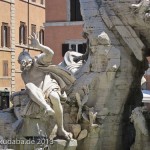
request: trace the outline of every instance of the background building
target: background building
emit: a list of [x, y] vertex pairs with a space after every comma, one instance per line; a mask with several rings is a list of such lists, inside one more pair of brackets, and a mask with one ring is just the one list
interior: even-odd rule
[[27, 50], [33, 55], [39, 54], [39, 50], [28, 46], [27, 45], [31, 43], [29, 43], [28, 36], [34, 32], [39, 33], [39, 38], [41, 43], [45, 42], [44, 41], [44, 29], [43, 24], [45, 21], [45, 1], [43, 0], [1, 0], [0, 3], [0, 24], [1, 28], [0, 33], [1, 34], [0, 39], [1, 42], [0, 45], [0, 91], [4, 91], [8, 90], [10, 92], [18, 91], [25, 88], [21, 78], [20, 73], [21, 73], [20, 68], [18, 62], [17, 63], [19, 53], [21, 52], [23, 48], [29, 49]]
[[53, 49], [55, 53], [53, 60], [53, 63], [56, 64], [60, 63], [62, 60], [64, 54], [67, 50], [72, 49], [75, 51], [77, 51], [83, 53], [85, 52], [85, 46], [86, 40], [82, 38], [83, 26], [82, 28], [83, 24], [82, 17], [80, 11], [80, 5], [79, 0], [47, 0], [46, 3], [46, 14], [45, 33], [45, 44]]
[[[56, 64], [60, 63], [62, 60], [65, 52], [69, 50], [69, 49], [73, 49], [74, 51], [78, 51], [82, 53], [86, 52], [85, 51], [85, 46], [83, 45], [87, 42], [82, 37], [83, 27], [83, 23], [81, 14], [80, 9], [80, 5], [79, 0], [47, 0], [46, 3], [46, 14], [45, 33], [45, 44], [53, 49], [55, 53], [53, 60], [53, 63]], [[149, 69], [145, 72], [145, 76], [147, 80], [146, 84], [146, 88], [150, 90], [150, 69]], [[148, 58], [149, 63], [150, 62], [150, 58]]]

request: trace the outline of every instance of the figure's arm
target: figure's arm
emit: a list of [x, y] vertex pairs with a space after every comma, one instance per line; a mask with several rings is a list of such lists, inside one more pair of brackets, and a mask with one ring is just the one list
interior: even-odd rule
[[54, 51], [48, 47], [41, 44], [40, 43], [35, 33], [32, 33], [35, 35], [30, 35], [31, 39], [30, 38], [32, 46], [41, 50], [43, 52], [37, 57], [40, 59], [42, 59], [42, 61], [47, 62], [51, 62], [51, 60], [54, 54]]

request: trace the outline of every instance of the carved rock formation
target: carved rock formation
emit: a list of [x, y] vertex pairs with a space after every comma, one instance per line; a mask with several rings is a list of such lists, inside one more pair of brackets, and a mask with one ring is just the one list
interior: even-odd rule
[[[150, 40], [148, 32], [150, 26], [144, 19], [134, 13], [131, 8], [131, 4], [135, 4], [136, 1], [127, 0], [129, 1], [108, 0], [107, 1], [101, 0], [80, 0], [82, 14], [84, 22], [84, 32], [88, 33], [90, 52], [87, 62], [84, 64], [76, 75], [77, 79], [73, 88], [73, 93], [79, 93], [82, 98], [84, 94], [82, 86], [88, 86], [89, 90], [88, 99], [85, 105], [90, 108], [93, 107], [95, 112], [97, 112], [96, 121], [100, 126], [100, 130], [97, 136], [97, 143], [95, 143], [96, 147], [91, 148], [88, 144], [95, 140], [95, 137], [88, 138], [91, 134], [89, 129], [89, 135], [77, 149], [91, 149], [114, 150], [118, 149], [125, 150], [129, 149], [133, 143], [135, 138], [135, 131], [133, 126], [130, 122], [131, 111], [136, 107], [141, 105], [142, 95], [140, 82], [145, 70], [147, 69], [146, 55], [148, 55], [149, 44]], [[83, 118], [90, 119], [83, 112]]]

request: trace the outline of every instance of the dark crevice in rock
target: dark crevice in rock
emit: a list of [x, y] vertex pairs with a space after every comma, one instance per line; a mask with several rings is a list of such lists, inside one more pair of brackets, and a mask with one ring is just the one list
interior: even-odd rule
[[142, 100], [143, 96], [141, 90], [141, 79], [144, 74], [144, 73], [148, 66], [147, 66], [148, 64], [146, 58], [141, 62], [136, 59], [135, 56], [132, 56], [131, 58], [133, 66], [134, 66], [133, 71], [134, 69], [133, 76], [134, 78], [132, 84], [130, 88], [130, 91], [126, 102], [124, 106], [124, 109], [122, 123], [122, 131], [123, 135], [122, 138], [123, 150], [130, 150], [131, 145], [134, 143], [136, 134], [134, 126], [130, 121], [130, 117], [133, 109], [137, 107], [142, 106]]

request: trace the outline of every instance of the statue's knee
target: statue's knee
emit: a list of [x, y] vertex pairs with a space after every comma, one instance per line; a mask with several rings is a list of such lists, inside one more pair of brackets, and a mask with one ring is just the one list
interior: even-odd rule
[[51, 92], [49, 96], [51, 100], [52, 103], [55, 104], [59, 104], [60, 102], [60, 97], [57, 92]]

